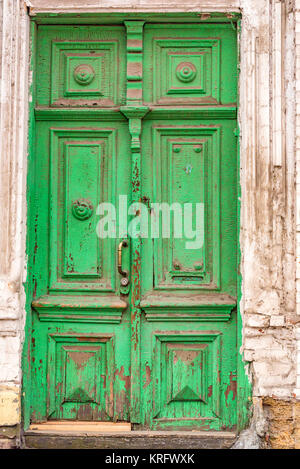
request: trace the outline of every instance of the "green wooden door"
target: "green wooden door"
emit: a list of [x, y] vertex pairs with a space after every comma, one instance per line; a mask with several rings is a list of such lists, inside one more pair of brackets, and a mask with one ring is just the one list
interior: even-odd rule
[[129, 421], [137, 428], [160, 429], [232, 429], [236, 424], [236, 392], [237, 360], [236, 339], [237, 271], [237, 147], [236, 130], [237, 70], [236, 32], [230, 23], [157, 24], [129, 20], [117, 25], [91, 26], [39, 25], [35, 34], [34, 94], [35, 122], [32, 126], [34, 137], [29, 168], [29, 196], [28, 251], [29, 257], [28, 294], [31, 299], [29, 357], [31, 370], [29, 419], [34, 422], [56, 419], [114, 421]]

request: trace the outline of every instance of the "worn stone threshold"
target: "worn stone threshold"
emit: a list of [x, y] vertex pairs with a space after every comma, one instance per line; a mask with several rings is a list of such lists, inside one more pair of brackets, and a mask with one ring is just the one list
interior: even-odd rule
[[111, 423], [89, 423], [85, 422], [72, 424], [59, 422], [33, 425], [24, 433], [24, 448], [41, 449], [142, 449], [223, 449], [230, 448], [233, 444], [236, 438], [236, 434], [232, 432], [216, 431], [133, 431], [129, 429], [130, 424], [122, 423], [115, 424]]

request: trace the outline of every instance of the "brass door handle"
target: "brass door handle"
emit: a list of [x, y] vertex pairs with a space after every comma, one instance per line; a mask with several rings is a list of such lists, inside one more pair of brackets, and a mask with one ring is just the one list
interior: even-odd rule
[[122, 276], [121, 283], [122, 286], [126, 286], [129, 284], [129, 280], [128, 275], [129, 277], [129, 273], [127, 270], [123, 270], [122, 267], [122, 256], [123, 248], [129, 247], [128, 246], [128, 242], [123, 240], [119, 243], [118, 252], [118, 271], [121, 276]]

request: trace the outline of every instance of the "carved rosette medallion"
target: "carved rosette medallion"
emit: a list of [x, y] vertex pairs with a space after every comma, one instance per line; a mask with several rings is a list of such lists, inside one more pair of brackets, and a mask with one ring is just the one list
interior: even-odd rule
[[176, 75], [179, 80], [183, 82], [190, 82], [194, 80], [196, 76], [197, 72], [196, 67], [190, 62], [182, 62], [177, 66], [176, 71]]
[[83, 86], [85, 86], [89, 84], [94, 80], [95, 76], [95, 71], [91, 65], [85, 64], [84, 64], [77, 66], [74, 70], [74, 78], [77, 83]]
[[73, 216], [79, 220], [85, 220], [89, 219], [92, 215], [93, 211], [93, 208], [92, 203], [85, 199], [78, 199], [72, 203], [72, 210]]

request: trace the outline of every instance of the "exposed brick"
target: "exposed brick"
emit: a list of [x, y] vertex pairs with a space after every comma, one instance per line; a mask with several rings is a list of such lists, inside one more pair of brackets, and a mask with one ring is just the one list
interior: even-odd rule
[[270, 321], [270, 327], [280, 327], [284, 326], [285, 322], [285, 320], [284, 316], [271, 316]]
[[250, 314], [252, 315], [246, 315], [245, 318], [245, 325], [255, 328], [261, 328], [268, 327], [270, 319], [269, 316], [260, 315], [254, 314]]

